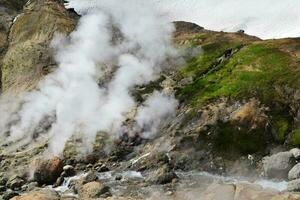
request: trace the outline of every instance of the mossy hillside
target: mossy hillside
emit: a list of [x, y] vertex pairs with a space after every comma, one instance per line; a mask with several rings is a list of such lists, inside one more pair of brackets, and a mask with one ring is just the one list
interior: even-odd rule
[[[236, 99], [241, 99], [256, 96], [263, 102], [268, 104], [275, 100], [281, 101], [281, 97], [276, 95], [276, 86], [281, 87], [283, 86], [296, 87], [299, 79], [299, 74], [295, 73], [294, 67], [288, 54], [279, 50], [278, 48], [259, 43], [244, 47], [240, 51], [233, 55], [229, 61], [221, 63], [215, 71], [208, 72], [205, 76], [200, 77], [191, 84], [181, 89], [178, 94], [179, 98], [198, 103], [203, 103], [207, 101], [222, 97], [228, 97]], [[196, 68], [203, 69], [203, 65], [192, 60], [183, 71], [186, 70], [191, 69], [191, 63], [195, 69]], [[213, 57], [209, 64], [204, 65], [204, 67], [215, 62], [214, 57], [210, 55], [205, 55], [198, 58], [198, 60], [207, 59], [207, 57]], [[192, 73], [197, 70], [192, 69]]]
[[[263, 150], [271, 142], [275, 142], [284, 143], [292, 130], [294, 120], [291, 114], [289, 105], [291, 102], [286, 95], [282, 92], [283, 88], [289, 88], [296, 91], [299, 87], [299, 73], [297, 70], [297, 59], [288, 51], [284, 51], [280, 41], [272, 40], [268, 41], [230, 40], [225, 37], [217, 38], [212, 39], [203, 33], [190, 39], [190, 43], [184, 43], [194, 47], [201, 44], [203, 50], [202, 54], [190, 59], [187, 63], [178, 73], [178, 78], [183, 79], [189, 77], [193, 77], [193, 82], [178, 89], [177, 92], [177, 97], [189, 107], [190, 112], [188, 112], [182, 126], [188, 126], [190, 120], [196, 117], [197, 111], [201, 107], [214, 102], [222, 98], [225, 98], [232, 102], [241, 101], [246, 101], [252, 98], [258, 99], [261, 103], [270, 109], [266, 112], [269, 120], [267, 128], [259, 127], [249, 132], [249, 127], [233, 122], [226, 123], [222, 125], [218, 124], [212, 127], [215, 133], [207, 138], [200, 138], [214, 143], [219, 152], [221, 150], [230, 154], [234, 152], [238, 154], [245, 154]], [[300, 145], [300, 130], [299, 134], [295, 134], [293, 141], [299, 141], [298, 145]], [[224, 55], [231, 49], [231, 54], [224, 60]], [[285, 47], [289, 45], [284, 43]]]

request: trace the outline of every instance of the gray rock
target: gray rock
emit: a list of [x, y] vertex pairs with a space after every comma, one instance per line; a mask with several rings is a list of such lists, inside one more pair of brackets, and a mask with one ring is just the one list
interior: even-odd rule
[[93, 171], [89, 171], [85, 178], [84, 179], [84, 183], [88, 183], [91, 182], [99, 180], [98, 179], [97, 172]]
[[292, 149], [289, 151], [293, 154], [294, 158], [298, 160], [299, 158], [300, 160], [300, 149], [296, 148]]
[[289, 172], [288, 175], [288, 179], [291, 180], [297, 179], [300, 178], [300, 163], [299, 163], [293, 167]]
[[69, 165], [67, 165], [63, 167], [63, 171], [65, 172], [65, 176], [68, 177], [75, 176], [76, 174], [76, 172], [73, 166]]
[[6, 186], [11, 189], [14, 190], [20, 190], [23, 185], [24, 185], [25, 181], [21, 178], [17, 176], [14, 176], [16, 177], [11, 177], [13, 178], [9, 179]]
[[8, 190], [3, 194], [3, 198], [2, 196], [3, 200], [9, 200], [14, 197], [17, 196], [19, 196], [19, 194], [14, 191], [10, 190]]
[[300, 179], [298, 179], [288, 182], [287, 190], [291, 192], [300, 192]]
[[270, 178], [275, 178], [286, 179], [288, 178], [288, 174], [289, 172], [296, 163], [293, 154], [290, 152], [280, 152], [269, 157], [265, 157], [263, 161], [263, 167], [265, 175]]
[[26, 189], [27, 191], [31, 191], [38, 187], [38, 183], [36, 182], [32, 182], [28, 184]]
[[174, 179], [178, 178], [174, 171], [170, 169], [167, 165], [165, 165], [163, 166], [151, 173], [149, 175], [146, 180], [148, 182], [158, 184], [164, 184], [171, 183], [173, 180]]

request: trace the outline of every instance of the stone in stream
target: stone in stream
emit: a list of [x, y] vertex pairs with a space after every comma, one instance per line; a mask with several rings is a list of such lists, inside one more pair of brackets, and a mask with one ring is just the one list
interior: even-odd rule
[[85, 177], [83, 181], [83, 183], [87, 183], [95, 181], [99, 180], [98, 179], [97, 172], [96, 172], [92, 170], [93, 171], [89, 171], [87, 175]]
[[291, 180], [299, 179], [300, 177], [300, 163], [296, 164], [289, 172], [288, 175], [288, 179]]
[[178, 178], [174, 171], [169, 168], [168, 165], [164, 165], [156, 170], [154, 172], [150, 173], [146, 180], [148, 182], [158, 184], [164, 184], [171, 183], [173, 180], [174, 179]]
[[67, 165], [63, 167], [63, 172], [64, 170], [65, 176], [63, 177], [69, 177], [77, 175], [76, 174], [76, 172], [73, 166], [69, 165]]
[[265, 157], [263, 161], [263, 167], [265, 175], [269, 178], [280, 178], [287, 179], [289, 171], [291, 170], [296, 163], [294, 158], [293, 153], [289, 152], [280, 152], [269, 157]]
[[296, 148], [292, 149], [290, 151], [293, 155], [296, 160], [299, 160], [300, 158], [300, 149]]
[[40, 184], [40, 185], [47, 184], [51, 184], [55, 183], [58, 177], [59, 177], [63, 170], [63, 164], [61, 159], [57, 157], [54, 157], [54, 158], [47, 160], [38, 159], [34, 160], [32, 164], [34, 169], [34, 180]]

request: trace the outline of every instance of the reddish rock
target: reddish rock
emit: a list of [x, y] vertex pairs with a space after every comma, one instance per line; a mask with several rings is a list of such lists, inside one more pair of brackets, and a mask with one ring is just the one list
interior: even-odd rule
[[34, 160], [32, 164], [34, 169], [34, 177], [35, 181], [39, 183], [40, 185], [47, 184], [51, 184], [55, 183], [55, 182], [62, 172], [63, 170], [63, 164], [62, 160], [58, 157], [53, 157], [52, 159], [46, 160], [38, 159]]

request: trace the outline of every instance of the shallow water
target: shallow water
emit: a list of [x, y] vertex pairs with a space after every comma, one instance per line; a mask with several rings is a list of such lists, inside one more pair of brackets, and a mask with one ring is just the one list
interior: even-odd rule
[[238, 177], [232, 176], [224, 177], [226, 176], [215, 175], [205, 172], [200, 172], [192, 171], [190, 172], [177, 172], [177, 174], [182, 180], [189, 181], [194, 181], [194, 182], [206, 180], [207, 183], [218, 182], [227, 183], [231, 183], [235, 184], [240, 183], [246, 183], [260, 185], [262, 188], [267, 189], [273, 189], [281, 192], [287, 189], [287, 182], [285, 181], [277, 181], [264, 179], [260, 179], [253, 181], [248, 177]]

